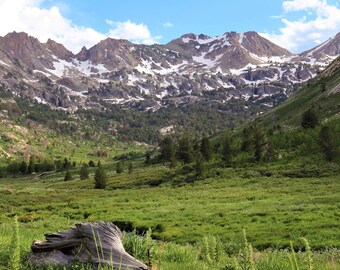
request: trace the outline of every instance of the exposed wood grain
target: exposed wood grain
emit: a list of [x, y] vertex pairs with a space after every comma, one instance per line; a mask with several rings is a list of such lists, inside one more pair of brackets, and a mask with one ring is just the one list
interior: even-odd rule
[[96, 265], [106, 265], [124, 269], [148, 269], [148, 267], [133, 257], [125, 251], [122, 242], [122, 234], [119, 228], [111, 222], [98, 222], [94, 223], [81, 223], [71, 227], [69, 231], [63, 232], [49, 233], [45, 234], [46, 241], [34, 241], [31, 248], [31, 252], [28, 259], [36, 265], [52, 265], [69, 266], [76, 261], [84, 263], [92, 263]]

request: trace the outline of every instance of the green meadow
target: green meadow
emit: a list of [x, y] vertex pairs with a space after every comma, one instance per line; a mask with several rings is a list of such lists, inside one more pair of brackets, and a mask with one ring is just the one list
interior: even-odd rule
[[[317, 177], [286, 177], [287, 173], [279, 165], [270, 167], [265, 164], [240, 168], [212, 168], [205, 179], [188, 181], [189, 177], [181, 179], [178, 173], [179, 168], [170, 169], [160, 164], [146, 166], [142, 159], [134, 159], [134, 171], [128, 174], [126, 161], [123, 173], [117, 174], [115, 170], [116, 163], [107, 159], [104, 166], [108, 173], [108, 184], [105, 190], [93, 189], [93, 168], [88, 180], [79, 180], [79, 168], [72, 169], [73, 179], [69, 181], [64, 181], [65, 172], [55, 172], [39, 175], [0, 178], [0, 259], [1, 269], [7, 269], [10, 260], [14, 228], [14, 217], [17, 216], [19, 223], [19, 243], [23, 264], [33, 239], [44, 240], [44, 233], [65, 230], [74, 223], [97, 221], [112, 221], [126, 229], [133, 229], [141, 236], [151, 228], [152, 236], [158, 248], [155, 252], [154, 265], [161, 259], [162, 269], [196, 269], [188, 266], [198, 263], [203, 268], [212, 266], [201, 257], [202, 248], [198, 247], [205, 238], [213, 237], [221, 243], [221, 251], [224, 255], [213, 269], [237, 269], [225, 268], [243, 248], [243, 228], [246, 232], [248, 240], [258, 255], [255, 259], [256, 264], [260, 265], [275, 255], [288, 268], [255, 268], [259, 269], [290, 269], [288, 256], [291, 240], [298, 251], [306, 250], [301, 238], [306, 238], [321, 263], [318, 269], [339, 269], [340, 225], [340, 182], [337, 173], [328, 173], [339, 169], [337, 164], [326, 164], [324, 168], [325, 174]], [[191, 258], [189, 262], [172, 262], [172, 254], [167, 257], [159, 250], [163, 243], [175, 253], [189, 253], [185, 257]]]

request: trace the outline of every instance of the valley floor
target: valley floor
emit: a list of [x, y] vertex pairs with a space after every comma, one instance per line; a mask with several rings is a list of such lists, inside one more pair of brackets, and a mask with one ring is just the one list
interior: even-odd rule
[[[182, 185], [164, 182], [158, 185], [152, 185], [168, 178], [174, 172], [160, 165], [135, 168], [132, 174], [125, 172], [119, 175], [112, 172], [109, 176], [109, 184], [105, 190], [97, 190], [93, 188], [93, 172], [88, 180], [81, 180], [74, 174], [73, 180], [64, 182], [64, 173], [53, 173], [42, 176], [10, 178], [0, 178], [0, 265], [4, 268], [8, 264], [13, 231], [13, 216], [18, 215], [20, 235], [20, 249], [23, 257], [29, 250], [33, 239], [44, 240], [43, 233], [64, 230], [75, 223], [93, 221], [112, 221], [124, 227], [131, 226], [142, 232], [151, 227], [153, 238], [163, 241], [184, 244], [201, 242], [204, 237], [218, 237], [223, 244], [225, 254], [236, 255], [242, 247], [243, 237], [242, 230], [245, 229], [249, 241], [255, 249], [266, 252], [270, 249], [287, 249], [291, 240], [298, 250], [304, 247], [301, 237], [307, 238], [313, 251], [334, 252], [333, 257], [323, 258], [325, 265], [335, 263], [334, 267], [330, 266], [322, 269], [339, 269], [339, 252], [336, 248], [340, 248], [340, 199], [339, 195], [340, 183], [337, 175], [321, 177], [297, 178], [286, 177], [275, 174], [264, 176], [252, 169], [238, 168], [224, 168], [211, 170], [209, 178]], [[163, 269], [177, 269], [169, 267]]]

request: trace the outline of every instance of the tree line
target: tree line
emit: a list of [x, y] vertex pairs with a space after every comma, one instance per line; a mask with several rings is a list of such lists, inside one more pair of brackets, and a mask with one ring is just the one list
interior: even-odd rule
[[[243, 129], [240, 138], [226, 135], [221, 139], [215, 139], [213, 144], [206, 135], [200, 138], [196, 137], [189, 133], [184, 133], [180, 135], [174, 134], [164, 136], [159, 143], [159, 154], [158, 159], [170, 167], [175, 167], [177, 163], [189, 164], [195, 162], [197, 171], [201, 171], [202, 164], [212, 159], [220, 159], [227, 166], [237, 162], [234, 158], [243, 153], [248, 157], [247, 162], [273, 162], [279, 158], [278, 150], [291, 151], [301, 148], [299, 153], [306, 154], [310, 153], [311, 148], [323, 154], [325, 159], [330, 162], [336, 160], [339, 156], [339, 139], [334, 128], [326, 125], [316, 129], [319, 125], [319, 121], [315, 112], [311, 108], [302, 115], [301, 122], [301, 128], [288, 132], [283, 132], [280, 124], [270, 128], [265, 127], [261, 121], [253, 121]], [[308, 146], [299, 147], [304, 144]]]

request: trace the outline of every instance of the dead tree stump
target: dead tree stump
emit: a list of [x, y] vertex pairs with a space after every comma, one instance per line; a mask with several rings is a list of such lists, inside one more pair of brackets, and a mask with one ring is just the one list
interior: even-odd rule
[[34, 264], [40, 266], [47, 265], [70, 266], [75, 262], [88, 263], [92, 263], [95, 265], [103, 265], [112, 266], [120, 269], [147, 270], [147, 266], [136, 259], [126, 252], [122, 243], [122, 234], [119, 228], [111, 222], [98, 222], [94, 223], [81, 223], [71, 227], [69, 231], [63, 232], [49, 233], [45, 234], [46, 241], [39, 241], [35, 240], [32, 244], [30, 253], [28, 259]]

